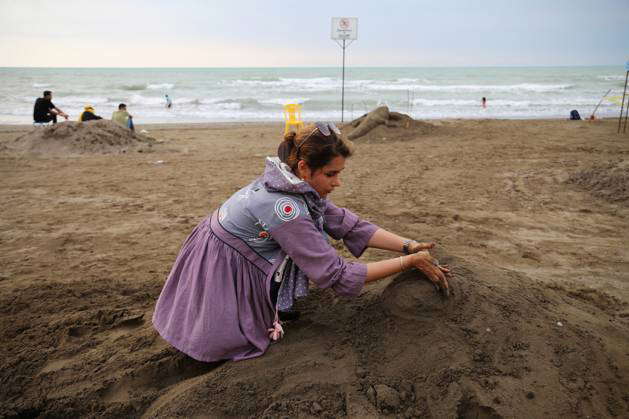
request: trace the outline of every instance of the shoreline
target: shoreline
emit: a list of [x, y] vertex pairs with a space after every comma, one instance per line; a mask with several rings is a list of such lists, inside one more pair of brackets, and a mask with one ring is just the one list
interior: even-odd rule
[[[209, 122], [187, 122], [165, 123], [158, 123], [136, 124], [136, 131], [141, 129], [166, 130], [197, 130], [223, 128], [254, 127], [252, 126], [268, 127], [276, 125], [284, 126], [284, 121], [259, 121]], [[464, 118], [414, 119], [417, 121], [424, 121], [429, 123], [438, 125], [441, 123], [458, 123], [488, 121], [503, 122], [522, 122], [526, 121], [533, 122], [558, 122], [562, 121], [577, 122], [589, 122], [594, 123], [618, 120], [618, 118], [605, 117], [607, 118], [598, 118], [593, 121], [582, 119], [578, 121], [571, 121], [567, 118]], [[17, 132], [29, 130], [36, 127], [31, 124], [4, 124], [0, 123], [0, 133]], [[352, 121], [342, 122], [335, 120], [331, 120], [336, 124], [340, 126], [347, 125]], [[58, 123], [69, 122], [78, 122], [76, 121], [63, 121]], [[305, 120], [306, 123], [315, 121]]]

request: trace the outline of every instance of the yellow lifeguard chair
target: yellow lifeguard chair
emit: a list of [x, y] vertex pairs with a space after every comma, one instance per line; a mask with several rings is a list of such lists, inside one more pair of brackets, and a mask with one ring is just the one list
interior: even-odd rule
[[284, 136], [290, 131], [292, 126], [294, 126], [296, 130], [304, 125], [304, 123], [301, 119], [301, 112], [302, 104], [286, 104], [283, 108], [284, 117], [285, 121], [285, 127]]

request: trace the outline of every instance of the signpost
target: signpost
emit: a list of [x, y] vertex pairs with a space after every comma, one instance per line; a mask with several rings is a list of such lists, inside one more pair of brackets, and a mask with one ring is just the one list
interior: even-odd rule
[[[623, 117], [623, 112], [625, 109], [625, 102], [627, 87], [629, 76], [629, 61], [625, 62], [625, 67], [626, 75], [624, 89], [622, 98], [621, 109], [619, 117], [618, 131], [616, 132], [620, 133], [621, 129], [621, 124]], [[625, 113], [623, 128], [623, 133], [626, 132], [627, 120], [629, 113], [629, 104], [627, 104], [627, 110]]]
[[[357, 39], [357, 34], [358, 18], [352, 17], [333, 17], [331, 23], [331, 39], [335, 41], [342, 49], [342, 98], [341, 121], [342, 123], [344, 120], [344, 92], [345, 70], [345, 50], [351, 43]], [[349, 43], [345, 44], [347, 40]]]

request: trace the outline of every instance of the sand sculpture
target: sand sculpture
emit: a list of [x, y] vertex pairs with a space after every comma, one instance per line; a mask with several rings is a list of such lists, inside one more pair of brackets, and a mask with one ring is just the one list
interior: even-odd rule
[[64, 122], [49, 126], [37, 127], [25, 134], [16, 138], [13, 142], [5, 144], [6, 151], [20, 153], [54, 155], [77, 154], [87, 154], [94, 153], [98, 154], [125, 153], [131, 151], [145, 152], [151, 149], [154, 139], [119, 126], [108, 120], [99, 120], [86, 122]]
[[349, 129], [348, 138], [352, 140], [358, 140], [368, 142], [402, 140], [406, 138], [410, 138], [415, 135], [427, 134], [434, 130], [435, 126], [429, 123], [415, 120], [408, 115], [396, 112], [391, 112], [387, 106], [380, 106], [372, 111], [352, 121], [346, 128]]

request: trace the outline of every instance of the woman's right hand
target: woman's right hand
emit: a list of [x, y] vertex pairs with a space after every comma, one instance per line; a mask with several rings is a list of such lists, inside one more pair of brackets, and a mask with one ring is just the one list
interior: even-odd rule
[[413, 266], [422, 271], [436, 287], [442, 288], [446, 296], [449, 296], [449, 287], [447, 279], [452, 274], [446, 265], [443, 266], [439, 264], [438, 260], [431, 256], [428, 251], [420, 251], [411, 255], [411, 259]]

